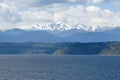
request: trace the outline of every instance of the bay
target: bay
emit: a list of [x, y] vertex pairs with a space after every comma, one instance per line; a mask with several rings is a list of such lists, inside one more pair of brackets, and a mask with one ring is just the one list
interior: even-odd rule
[[57, 56], [51, 55], [53, 56], [39, 55], [1, 55], [0, 58], [0, 80], [120, 80], [120, 56], [78, 56], [80, 55], [74, 56]]

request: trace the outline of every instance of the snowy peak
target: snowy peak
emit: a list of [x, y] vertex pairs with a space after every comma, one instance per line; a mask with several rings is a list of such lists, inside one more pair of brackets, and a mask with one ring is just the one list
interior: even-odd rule
[[63, 23], [54, 23], [52, 24], [44, 25], [40, 25], [38, 24], [32, 27], [29, 27], [29, 30], [38, 30], [42, 31], [40, 30], [53, 31], [65, 31], [74, 29], [82, 31], [93, 32], [99, 32], [109, 30], [117, 27], [119, 26], [112, 26], [114, 25], [110, 26], [104, 26], [92, 25], [78, 24], [70, 26], [71, 25], [67, 25]]
[[47, 25], [53, 29], [51, 30], [61, 31], [68, 30], [72, 28], [70, 27], [69, 26], [62, 23], [57, 23], [59, 24], [53, 24]]
[[119, 27], [117, 26], [105, 26], [93, 25], [88, 25], [82, 24], [78, 24], [72, 27], [75, 29], [82, 30], [89, 32], [100, 32], [108, 30]]
[[[42, 27], [38, 25], [36, 27], [30, 28], [33, 30], [29, 30], [13, 29], [5, 31], [4, 32], [0, 31], [0, 42], [96, 42], [113, 41], [120, 41], [120, 37], [119, 36], [120, 32], [120, 28], [119, 27], [115, 28], [105, 27], [103, 30], [103, 28], [99, 26], [98, 25], [96, 29], [96, 26], [92, 27], [94, 26], [89, 26], [83, 25], [83, 24], [70, 27], [63, 24], [51, 24], [47, 26], [42, 26]], [[58, 30], [59, 31], [54, 31], [54, 30]]]
[[58, 24], [54, 24], [42, 25], [38, 25], [38, 24], [33, 27], [29, 28], [29, 30], [42, 30], [55, 31], [63, 31], [71, 29], [72, 28], [62, 23], [56, 23]]

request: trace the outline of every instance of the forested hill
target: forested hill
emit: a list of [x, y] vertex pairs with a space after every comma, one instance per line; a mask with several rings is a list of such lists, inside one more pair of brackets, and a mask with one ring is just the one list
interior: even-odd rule
[[76, 43], [72, 42], [68, 43], [29, 43], [25, 42], [27, 43], [0, 43], [0, 54], [48, 54], [63, 55], [119, 55], [120, 53], [120, 42], [107, 42], [91, 43]]

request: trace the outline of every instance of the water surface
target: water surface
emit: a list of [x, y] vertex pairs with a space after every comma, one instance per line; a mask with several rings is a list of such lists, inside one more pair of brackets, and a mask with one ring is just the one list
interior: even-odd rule
[[5, 56], [0, 56], [0, 80], [120, 80], [120, 56], [49, 56], [31, 55], [33, 56], [25, 55], [18, 56], [16, 55], [7, 55]]

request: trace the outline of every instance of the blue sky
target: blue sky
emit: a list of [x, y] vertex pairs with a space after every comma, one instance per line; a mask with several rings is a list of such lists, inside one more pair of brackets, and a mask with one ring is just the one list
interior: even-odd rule
[[41, 25], [45, 25], [53, 23], [58, 23], [60, 22], [73, 26], [71, 25], [82, 24], [103, 26], [112, 26], [110, 25], [120, 26], [120, 0], [0, 0], [0, 29], [5, 30], [3, 29], [18, 28], [27, 28], [32, 27], [38, 24]]

